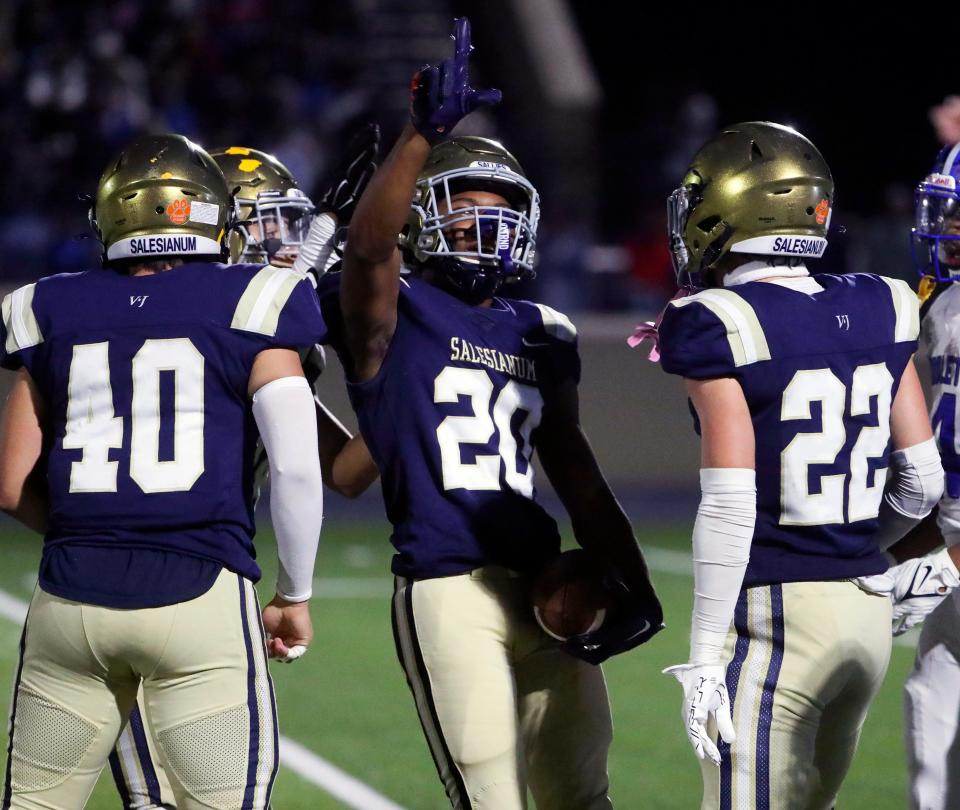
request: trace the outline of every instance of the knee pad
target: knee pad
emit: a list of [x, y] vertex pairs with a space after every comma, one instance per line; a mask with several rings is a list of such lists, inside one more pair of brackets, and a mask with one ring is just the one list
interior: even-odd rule
[[238, 705], [228, 710], [187, 722], [156, 733], [171, 771], [183, 790], [197, 800], [211, 807], [234, 810], [242, 805], [247, 783], [250, 725], [250, 717], [247, 705]]
[[17, 693], [14, 736], [11, 760], [11, 781], [14, 792], [34, 792], [51, 788], [61, 783], [76, 770], [98, 735], [98, 728], [84, 718], [64, 707], [48, 700], [39, 694], [21, 685]]

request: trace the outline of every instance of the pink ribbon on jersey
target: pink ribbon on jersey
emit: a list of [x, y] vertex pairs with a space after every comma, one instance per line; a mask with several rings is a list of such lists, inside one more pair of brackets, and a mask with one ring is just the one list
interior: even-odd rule
[[[659, 328], [666, 310], [666, 305], [661, 311], [655, 321], [647, 321], [637, 325], [632, 335], [627, 338], [627, 343], [630, 348], [635, 348], [641, 345], [647, 339], [651, 340], [653, 345], [648, 355], [649, 362], [659, 362], [660, 358], [659, 343]], [[694, 288], [685, 286], [680, 288], [671, 298], [667, 305], [672, 301], [686, 297], [698, 291]]]

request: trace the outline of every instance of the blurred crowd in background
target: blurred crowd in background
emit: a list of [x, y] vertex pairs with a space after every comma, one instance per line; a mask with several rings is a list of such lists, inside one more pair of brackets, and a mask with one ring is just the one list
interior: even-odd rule
[[[437, 0], [222, 0], [174, 0], [67, 3], [44, 0], [8, 0], [0, 5], [0, 132], [3, 136], [3, 187], [8, 205], [0, 223], [0, 283], [98, 266], [100, 246], [88, 235], [86, 194], [93, 194], [101, 167], [131, 138], [146, 130], [181, 132], [208, 148], [239, 144], [271, 151], [292, 170], [308, 193], [318, 193], [326, 172], [355, 127], [368, 119], [380, 122], [388, 146], [403, 122], [406, 79], [421, 63], [444, 56], [451, 16], [478, 11], [480, 4]], [[538, 155], [536, 136], [510, 137], [522, 128], [516, 105], [472, 123], [474, 133], [504, 137], [544, 195], [539, 278], [518, 295], [535, 295], [564, 310], [652, 310], [673, 292], [673, 279], [665, 236], [664, 202], [699, 145], [731, 118], [722, 98], [685, 80], [671, 90], [669, 114], [640, 115], [627, 127], [608, 111], [623, 98], [603, 66], [619, 57], [599, 40], [602, 28], [587, 4], [555, 0], [582, 34], [588, 60], [599, 69], [598, 109], [590, 116], [592, 136], [575, 142], [588, 151], [600, 185], [557, 182], [566, 169], [551, 164], [548, 150]], [[840, 184], [840, 212], [827, 254], [818, 269], [878, 272], [912, 279], [909, 241], [914, 177], [877, 178], [870, 210], [844, 209]], [[475, 22], [478, 84], [498, 84], [508, 95], [517, 76], [515, 63], [488, 42], [497, 35], [488, 14]], [[959, 137], [951, 128], [960, 118], [960, 102], [950, 100], [934, 108], [935, 133], [924, 120], [931, 145]], [[643, 77], [654, 84], [665, 77]]]

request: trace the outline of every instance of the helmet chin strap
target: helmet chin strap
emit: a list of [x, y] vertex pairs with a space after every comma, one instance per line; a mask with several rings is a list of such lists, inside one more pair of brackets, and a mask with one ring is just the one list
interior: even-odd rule
[[479, 265], [467, 265], [451, 257], [433, 257], [422, 266], [435, 272], [436, 276], [451, 294], [463, 301], [472, 305], [478, 304], [492, 297], [502, 284], [503, 278], [498, 271], [491, 269], [486, 271]]

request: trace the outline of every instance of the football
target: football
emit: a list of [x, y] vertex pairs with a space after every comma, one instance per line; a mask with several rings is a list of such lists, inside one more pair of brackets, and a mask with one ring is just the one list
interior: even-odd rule
[[532, 594], [534, 616], [544, 631], [553, 638], [563, 641], [575, 636], [594, 631], [601, 627], [612, 607], [612, 598], [604, 586], [600, 569], [590, 554], [581, 548], [561, 553], [540, 572], [534, 582]]

